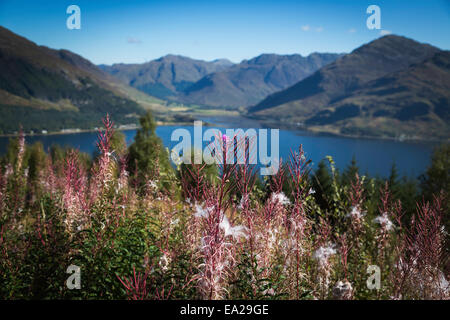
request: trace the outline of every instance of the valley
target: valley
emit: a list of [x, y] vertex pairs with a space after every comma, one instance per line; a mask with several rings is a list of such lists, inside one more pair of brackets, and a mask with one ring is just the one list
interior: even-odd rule
[[66, 50], [55, 50], [38, 45], [4, 28], [0, 28], [0, 135], [15, 135], [21, 125], [26, 134], [61, 133], [73, 130], [84, 131], [94, 130], [101, 126], [101, 116], [110, 113], [118, 127], [136, 127], [140, 116], [150, 109], [159, 125], [188, 124], [203, 116], [231, 116], [254, 120], [270, 127], [309, 131], [313, 133], [357, 137], [405, 140], [448, 140], [450, 135], [450, 52], [397, 35], [384, 36], [357, 48], [348, 54], [336, 53], [313, 53], [304, 57], [298, 54], [289, 55], [265, 54], [237, 63], [224, 59], [205, 61], [172, 54], [141, 64], [95, 65], [81, 56]]

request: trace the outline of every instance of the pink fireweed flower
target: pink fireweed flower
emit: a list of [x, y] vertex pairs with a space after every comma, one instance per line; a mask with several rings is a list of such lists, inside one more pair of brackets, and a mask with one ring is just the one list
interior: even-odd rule
[[158, 264], [162, 271], [167, 271], [169, 267], [171, 260], [169, 256], [165, 253], [161, 256], [161, 257]]
[[13, 174], [13, 169], [11, 164], [7, 164], [5, 167], [5, 171], [4, 175], [5, 179], [9, 179], [7, 178]]
[[195, 217], [199, 218], [203, 218], [207, 219], [209, 216], [214, 210], [214, 208], [213, 207], [209, 207], [203, 208], [201, 205], [195, 204], [195, 208], [196, 210], [194, 214]]
[[21, 169], [23, 161], [23, 159], [25, 151], [25, 135], [21, 127], [20, 129], [18, 141], [18, 150], [16, 166], [16, 172], [19, 172]]
[[353, 206], [352, 205], [351, 210], [346, 216], [346, 217], [354, 219], [362, 219], [364, 217], [365, 213], [366, 212], [360, 211], [362, 210], [358, 207], [360, 206]]
[[336, 251], [333, 244], [329, 244], [328, 246], [322, 246], [317, 249], [314, 253], [314, 259], [318, 260], [319, 266], [320, 268], [324, 268], [328, 265], [328, 261], [331, 256], [337, 253], [336, 252]]
[[116, 276], [121, 283], [125, 288], [127, 292], [128, 299], [133, 300], [142, 300], [146, 299], [149, 295], [147, 289], [148, 271], [143, 274], [140, 272], [136, 273], [134, 266], [133, 268], [133, 277], [123, 277], [123, 279], [117, 275]]
[[333, 289], [333, 298], [339, 300], [350, 300], [352, 297], [353, 289], [351, 283], [346, 280], [344, 282], [342, 281], [338, 281]]
[[127, 170], [127, 158], [126, 156], [122, 156], [119, 160], [119, 176], [118, 178], [116, 192], [128, 188], [128, 182], [129, 174]]
[[280, 193], [273, 193], [271, 197], [271, 201], [275, 203], [279, 203], [282, 205], [288, 205], [290, 204], [290, 200], [289, 199], [283, 192], [278, 192]]
[[86, 205], [84, 196], [86, 185], [86, 177], [82, 168], [79, 163], [77, 151], [72, 151], [67, 157], [64, 169], [64, 173], [65, 177], [64, 184], [63, 202], [67, 213], [65, 222], [70, 232], [75, 228], [77, 230], [83, 229], [87, 225], [88, 219], [85, 210]]
[[437, 287], [438, 287], [437, 291], [439, 292], [439, 291], [443, 292], [445, 296], [449, 296], [450, 294], [450, 284], [447, 280], [443, 272], [439, 270], [438, 274], [439, 276], [437, 282]]
[[100, 156], [95, 164], [91, 169], [93, 177], [92, 180], [90, 193], [92, 202], [95, 202], [101, 193], [108, 189], [112, 182], [115, 163], [114, 157], [112, 156], [114, 152], [111, 148], [111, 143], [114, 132], [113, 123], [110, 119], [108, 113], [106, 117], [103, 121], [105, 128], [104, 132], [100, 129], [98, 133], [98, 139], [97, 146], [100, 152]]
[[318, 261], [318, 269], [319, 273], [318, 275], [318, 279], [320, 286], [322, 298], [324, 298], [329, 286], [331, 270], [331, 265], [329, 261], [330, 257], [336, 254], [336, 251], [333, 244], [328, 244], [330, 245], [320, 247], [315, 251], [313, 255], [314, 259]]
[[249, 198], [248, 194], [244, 194], [241, 199], [238, 206], [237, 205], [237, 209], [242, 210], [244, 210], [246, 205], [247, 203], [248, 205], [249, 199]]
[[231, 235], [233, 238], [237, 239], [240, 237], [248, 238], [248, 229], [244, 226], [238, 226], [232, 227], [228, 219], [224, 214], [223, 218], [219, 226], [224, 232], [226, 237]]
[[[227, 217], [221, 211], [220, 215], [222, 218], [219, 224], [219, 228], [223, 231], [226, 237], [231, 235], [233, 238], [237, 239], [240, 237], [248, 238], [248, 229], [243, 226], [231, 226], [231, 225]], [[214, 207], [208, 207], [204, 209], [202, 206], [195, 204], [196, 210], [193, 216], [200, 218], [208, 219], [214, 211]]]
[[149, 180], [147, 183], [147, 187], [150, 189], [157, 190], [158, 186], [157, 185], [157, 181]]
[[377, 217], [372, 221], [375, 223], [380, 224], [381, 228], [386, 231], [390, 231], [391, 230], [394, 228], [394, 224], [389, 220], [388, 215], [385, 211], [383, 214]]

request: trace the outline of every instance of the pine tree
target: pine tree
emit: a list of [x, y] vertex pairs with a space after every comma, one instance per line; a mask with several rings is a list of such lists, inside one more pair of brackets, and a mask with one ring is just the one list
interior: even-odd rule
[[172, 170], [167, 153], [160, 138], [156, 134], [156, 124], [151, 113], [147, 112], [140, 120], [141, 128], [138, 130], [133, 143], [129, 148], [128, 166], [129, 170], [137, 176], [138, 183], [142, 185], [148, 182], [148, 180], [159, 179], [161, 171], [168, 173], [167, 172]]
[[29, 172], [28, 177], [31, 184], [32, 182], [32, 184], [36, 183], [39, 178], [39, 173], [43, 168], [45, 166], [46, 156], [42, 143], [40, 141], [35, 143], [29, 148], [28, 164], [29, 170]]
[[318, 204], [319, 204], [322, 209], [326, 210], [329, 204], [328, 199], [333, 193], [332, 186], [332, 178], [326, 164], [324, 160], [322, 160], [318, 163], [318, 167], [316, 170], [312, 179], [312, 186], [316, 193], [314, 194]]
[[400, 185], [398, 172], [397, 167], [395, 162], [393, 162], [388, 180], [389, 188], [393, 199], [398, 199], [400, 191]]
[[182, 182], [184, 197], [187, 198], [194, 197], [190, 200], [201, 200], [196, 197], [202, 196], [195, 193], [203, 193], [203, 188], [209, 188], [216, 183], [217, 178], [219, 171], [217, 166], [215, 163], [211, 164], [206, 164], [202, 157], [202, 163], [195, 163], [194, 160], [195, 154], [199, 152], [201, 153], [201, 150], [190, 149], [186, 155], [183, 155], [182, 159], [187, 160], [190, 156], [190, 164], [184, 161], [180, 164], [178, 172], [178, 179]]
[[444, 197], [443, 202], [443, 206], [445, 211], [444, 218], [444, 223], [448, 231], [450, 227], [450, 197], [449, 193], [450, 187], [450, 144], [448, 143], [440, 146], [435, 149], [432, 156], [432, 161], [425, 174], [420, 177], [420, 184], [422, 191], [422, 195], [424, 199], [431, 202], [434, 196], [438, 196], [442, 192]]
[[437, 195], [441, 190], [447, 193], [450, 189], [450, 144], [444, 144], [434, 150], [431, 163], [427, 170], [425, 174], [420, 177], [421, 182], [421, 186], [423, 194], [427, 200], [432, 200], [432, 194]]
[[411, 217], [416, 211], [416, 202], [420, 201], [420, 198], [418, 196], [417, 180], [413, 178], [403, 177], [400, 181], [401, 186], [399, 189], [398, 197], [402, 204], [402, 207], [405, 212], [404, 219], [405, 222], [409, 222]]
[[350, 184], [355, 178], [356, 174], [359, 174], [359, 168], [357, 165], [357, 163], [355, 155], [354, 154], [350, 163], [345, 170], [342, 175], [342, 181], [341, 181], [343, 185], [350, 185]]

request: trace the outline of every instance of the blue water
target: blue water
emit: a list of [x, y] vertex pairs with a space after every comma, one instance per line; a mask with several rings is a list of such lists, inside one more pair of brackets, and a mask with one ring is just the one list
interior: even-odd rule
[[[400, 174], [412, 177], [416, 177], [425, 171], [430, 162], [430, 157], [434, 144], [418, 142], [406, 142], [383, 140], [312, 135], [304, 132], [287, 130], [279, 130], [279, 149], [280, 155], [284, 160], [289, 157], [291, 149], [297, 150], [302, 143], [307, 157], [312, 160], [314, 166], [327, 155], [332, 156], [338, 168], [343, 169], [349, 164], [354, 154], [362, 174], [368, 173], [372, 176], [388, 176], [394, 160]], [[37, 141], [41, 141], [46, 149], [53, 144], [75, 147], [84, 152], [91, 153], [96, 149], [97, 134], [93, 132], [60, 135], [30, 136], [25, 137], [28, 144]], [[172, 148], [179, 142], [170, 140], [172, 132], [178, 128], [187, 129], [193, 138], [193, 126], [159, 126], [156, 131], [163, 141], [165, 146]], [[218, 124], [219, 129], [225, 132], [225, 128], [244, 128], [251, 126], [257, 128], [255, 123], [214, 119], [203, 119]], [[124, 131], [128, 145], [133, 142], [137, 130]], [[6, 151], [9, 138], [0, 137], [0, 155]], [[209, 127], [202, 127], [204, 132]], [[270, 140], [270, 129], [268, 136]]]

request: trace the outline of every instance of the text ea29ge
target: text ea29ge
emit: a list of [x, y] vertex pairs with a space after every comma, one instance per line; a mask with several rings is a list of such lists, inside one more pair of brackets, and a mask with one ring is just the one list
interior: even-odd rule
[[268, 315], [268, 305], [241, 305], [243, 304], [237, 305], [230, 305], [226, 304], [225, 306], [224, 313], [226, 315], [251, 315], [249, 314], [258, 315]]

